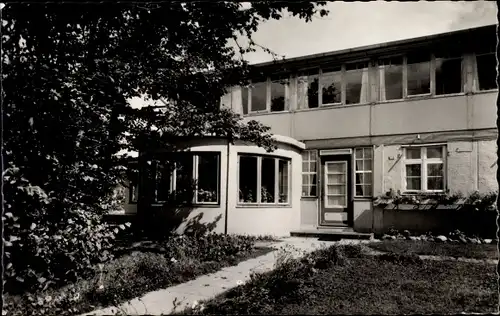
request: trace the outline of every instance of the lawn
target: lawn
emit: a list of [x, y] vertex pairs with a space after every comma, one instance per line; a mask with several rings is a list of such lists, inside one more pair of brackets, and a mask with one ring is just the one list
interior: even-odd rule
[[[48, 290], [35, 296], [43, 299], [30, 299], [30, 294], [18, 295], [3, 295], [8, 311], [8, 315], [71, 315], [84, 313], [110, 306], [115, 306], [133, 298], [141, 296], [149, 292], [189, 281], [199, 276], [215, 272], [225, 267], [235, 265], [240, 262], [266, 254], [274, 249], [263, 246], [255, 246], [255, 242], [260, 239], [242, 236], [213, 235], [209, 238], [192, 238], [180, 237], [164, 242], [142, 242], [133, 246], [125, 246], [116, 249], [117, 259], [111, 261], [104, 264], [93, 277], [81, 280], [76, 283], [61, 288]], [[56, 300], [65, 294], [69, 297], [56, 304]]]
[[[315, 314], [457, 314], [463, 312], [473, 312], [492, 313], [496, 312], [498, 299], [495, 264], [422, 260], [414, 256], [392, 254], [383, 256], [353, 255], [344, 252], [344, 255], [327, 255], [330, 265], [318, 265], [326, 255], [311, 254], [308, 260], [287, 264], [267, 274], [255, 276], [250, 282], [202, 304], [203, 310], [194, 310], [199, 314], [280, 314], [284, 315]], [[344, 260], [334, 260], [330, 259], [344, 256]], [[187, 310], [182, 313], [191, 314], [193, 310]], [[334, 249], [329, 249], [330, 252], [339, 252]], [[308, 265], [303, 262], [314, 262]]]
[[376, 250], [384, 252], [392, 252], [400, 254], [409, 254], [413, 253], [421, 255], [445, 256], [458, 258], [458, 257], [478, 259], [498, 259], [498, 255], [497, 244], [472, 244], [450, 243], [441, 243], [426, 241], [398, 240], [387, 240], [368, 244], [369, 247]]

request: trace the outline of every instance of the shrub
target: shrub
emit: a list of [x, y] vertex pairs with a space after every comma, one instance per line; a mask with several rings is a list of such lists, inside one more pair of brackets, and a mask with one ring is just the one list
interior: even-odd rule
[[292, 247], [288, 248], [282, 248], [277, 258], [275, 269], [271, 272], [255, 274], [251, 274], [250, 281], [243, 285], [232, 289], [222, 296], [203, 305], [203, 310], [197, 309], [184, 311], [187, 314], [193, 313], [214, 314], [261, 314], [272, 313], [272, 305], [302, 300], [310, 297], [313, 285], [310, 277], [316, 273], [319, 269], [323, 269], [335, 265], [342, 265], [347, 263], [343, 253], [344, 247], [335, 245], [327, 248], [322, 248], [316, 251], [299, 259], [294, 259], [293, 253], [298, 251]]
[[388, 252], [390, 253], [385, 253], [378, 256], [379, 259], [385, 261], [397, 264], [409, 264], [420, 263], [423, 261], [422, 260], [418, 255], [414, 253], [410, 254], [399, 254], [392, 252]]
[[[5, 293], [18, 293], [45, 290], [53, 286], [58, 286], [72, 282], [93, 272], [94, 263], [109, 261], [112, 256], [110, 251], [116, 234], [119, 230], [101, 222], [103, 209], [111, 206], [110, 200], [103, 200], [100, 208], [94, 205], [68, 203], [52, 198], [39, 187], [30, 185], [27, 181], [19, 177], [14, 170], [7, 173], [4, 189], [7, 197], [5, 205], [6, 211], [3, 217], [4, 223], [4, 233]], [[119, 225], [124, 230], [126, 225]]]

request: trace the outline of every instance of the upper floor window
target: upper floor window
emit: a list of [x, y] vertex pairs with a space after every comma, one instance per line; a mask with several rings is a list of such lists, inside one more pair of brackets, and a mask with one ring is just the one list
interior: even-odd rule
[[431, 71], [430, 66], [430, 61], [431, 59], [429, 54], [416, 54], [407, 56], [407, 95], [409, 96], [430, 94], [430, 75]]
[[441, 192], [445, 190], [445, 170], [444, 168], [446, 152], [445, 146], [430, 146], [426, 147], [409, 147], [404, 150], [403, 170], [404, 176], [404, 191], [411, 192], [417, 192], [421, 191], [426, 192]]
[[444, 95], [464, 92], [465, 79], [464, 70], [464, 60], [460, 54], [456, 53], [442, 52], [435, 53], [435, 95]]
[[289, 79], [277, 79], [275, 80], [269, 80], [258, 82], [254, 82], [247, 87], [242, 87], [242, 96], [243, 114], [246, 114], [256, 112], [279, 112], [288, 110]]
[[403, 57], [395, 57], [393, 58], [388, 58], [379, 60], [379, 95], [380, 101], [393, 100], [398, 100], [403, 98]]
[[497, 62], [496, 57], [494, 52], [490, 53], [480, 54], [475, 56], [474, 69], [474, 91], [481, 91], [497, 89], [497, 84], [496, 80], [497, 72]]
[[346, 64], [346, 69], [344, 77], [345, 85], [345, 104], [355, 104], [366, 103], [370, 100], [368, 99], [369, 91], [369, 80], [368, 63], [353, 63], [351, 64]]
[[325, 69], [322, 73], [320, 77], [321, 87], [321, 105], [334, 105], [341, 104], [342, 100], [341, 98], [342, 80], [342, 72], [340, 67], [336, 67], [329, 69]]

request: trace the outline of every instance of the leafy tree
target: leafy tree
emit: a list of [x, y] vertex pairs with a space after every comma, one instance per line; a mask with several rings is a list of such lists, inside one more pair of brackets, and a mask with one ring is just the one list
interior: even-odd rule
[[[260, 23], [270, 19], [280, 19], [287, 13], [309, 22], [317, 12], [324, 17], [328, 12], [320, 8], [326, 2], [278, 2], [264, 1], [252, 3], [246, 10], [240, 2], [197, 2], [62, 4], [9, 3], [2, 10], [2, 89], [4, 138], [3, 142], [6, 220], [7, 263], [14, 263], [6, 277], [22, 279], [44, 280], [58, 273], [44, 271], [53, 264], [57, 256], [78, 263], [73, 266], [75, 275], [96, 259], [106, 260], [99, 238], [89, 238], [85, 246], [80, 242], [97, 230], [102, 238], [112, 238], [99, 221], [100, 215], [113, 207], [113, 191], [123, 177], [126, 160], [116, 155], [122, 149], [143, 150], [156, 145], [176, 149], [178, 136], [216, 135], [251, 141], [270, 150], [274, 148], [269, 129], [256, 121], [243, 123], [240, 117], [229, 110], [219, 108], [220, 98], [231, 85], [245, 83], [251, 68], [241, 55], [260, 47], [251, 38]], [[130, 98], [142, 96], [164, 102], [166, 108], [160, 112], [148, 107], [135, 109], [130, 106]], [[46, 256], [45, 262], [36, 267], [20, 263], [30, 261], [29, 256]], [[235, 49], [227, 44], [238, 39], [238, 34], [248, 39], [248, 45]], [[40, 245], [40, 240], [52, 240], [50, 236], [72, 239], [70, 243], [60, 242], [55, 250], [53, 241]], [[74, 247], [85, 248], [84, 259], [66, 254]], [[74, 230], [80, 231], [77, 239], [70, 237]]]

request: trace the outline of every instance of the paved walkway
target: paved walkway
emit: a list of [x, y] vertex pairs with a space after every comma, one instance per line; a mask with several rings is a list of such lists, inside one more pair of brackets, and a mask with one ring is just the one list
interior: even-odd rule
[[[335, 242], [331, 241], [320, 241], [316, 238], [291, 237], [275, 243], [258, 243], [275, 249], [277, 250], [259, 257], [242, 262], [235, 266], [224, 268], [217, 272], [199, 277], [191, 281], [167, 288], [148, 293], [143, 296], [122, 304], [119, 308], [111, 307], [91, 312], [83, 315], [112, 315], [118, 313], [125, 315], [168, 315], [175, 311], [181, 311], [194, 303], [212, 298], [240, 284], [249, 281], [251, 272], [265, 272], [273, 269], [281, 248], [286, 248], [293, 257], [298, 258], [324, 245], [341, 244], [354, 244], [372, 242], [368, 240], [343, 240]], [[425, 256], [419, 256], [423, 259], [438, 260], [454, 260], [472, 262], [487, 262], [496, 263], [498, 260], [483, 260], [447, 257]], [[384, 254], [382, 252], [367, 248], [368, 254], [375, 255]]]
[[[118, 308], [112, 307], [99, 310], [85, 314], [86, 315], [112, 315], [118, 312], [128, 315], [142, 315], [147, 314], [152, 315], [169, 314], [175, 311], [180, 311], [198, 301], [206, 300], [218, 295], [238, 285], [239, 283], [248, 281], [252, 272], [265, 272], [273, 269], [279, 251], [273, 251], [262, 256], [242, 262], [236, 266], [227, 267], [217, 272], [199, 277], [191, 281], [167, 288], [148, 293], [140, 298], [137, 298], [125, 303]], [[337, 242], [327, 241], [318, 241], [317, 238], [297, 238], [291, 237], [279, 242], [266, 245], [278, 249], [283, 247], [289, 249], [293, 257], [297, 258], [305, 254], [313, 251], [322, 245], [357, 243], [364, 243], [368, 240], [342, 240]]]

